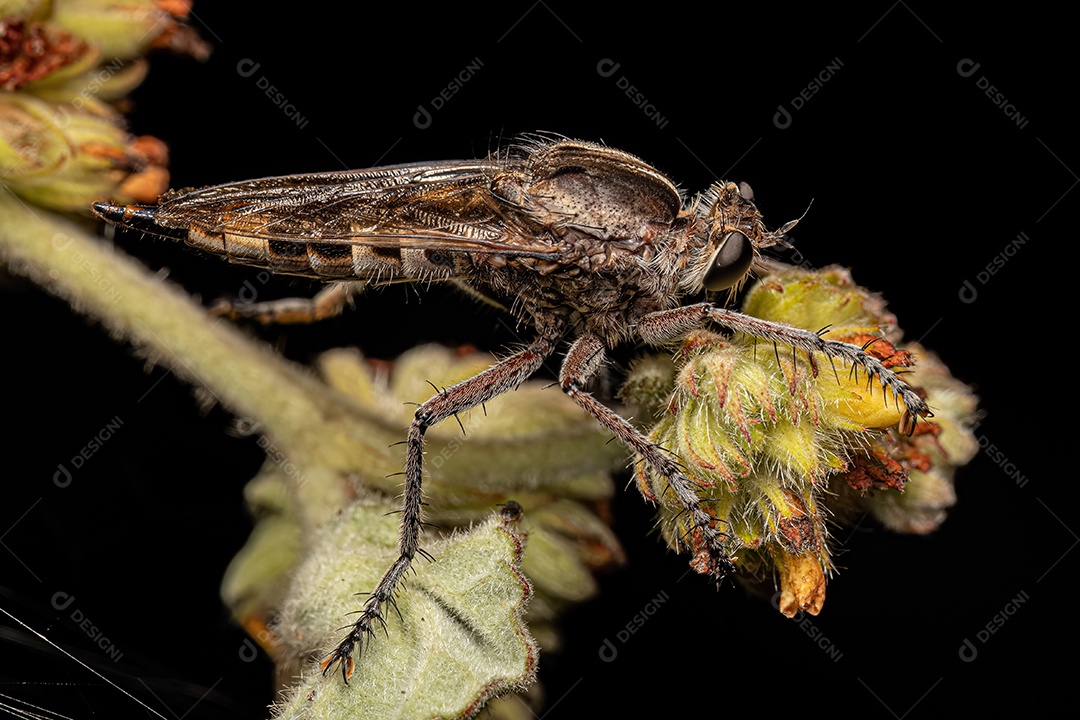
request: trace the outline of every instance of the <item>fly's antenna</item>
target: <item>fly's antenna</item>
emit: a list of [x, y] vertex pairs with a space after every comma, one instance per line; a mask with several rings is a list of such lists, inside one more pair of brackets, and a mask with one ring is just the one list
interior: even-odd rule
[[806, 209], [798, 218], [789, 221], [785, 223], [779, 228], [773, 231], [763, 233], [760, 247], [767, 247], [778, 245], [790, 249], [794, 249], [792, 244], [786, 238], [787, 234], [799, 224], [807, 215], [813, 203], [812, 199]]

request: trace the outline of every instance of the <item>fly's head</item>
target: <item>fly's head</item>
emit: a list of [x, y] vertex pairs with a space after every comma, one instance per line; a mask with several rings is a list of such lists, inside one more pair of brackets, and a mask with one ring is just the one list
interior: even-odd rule
[[696, 293], [702, 290], [713, 292], [727, 290], [733, 294], [741, 288], [756, 263], [761, 261], [761, 249], [785, 243], [784, 236], [798, 222], [793, 220], [774, 232], [765, 227], [759, 211], [753, 201], [753, 192], [747, 183], [720, 182], [713, 185], [697, 197], [692, 209], [697, 227], [696, 237], [699, 244], [684, 282], [688, 291]]

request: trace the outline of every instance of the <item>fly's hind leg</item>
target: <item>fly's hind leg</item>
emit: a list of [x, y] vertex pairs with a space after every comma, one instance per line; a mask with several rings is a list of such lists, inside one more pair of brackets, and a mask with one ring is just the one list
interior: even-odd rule
[[726, 535], [719, 529], [717, 520], [703, 508], [697, 491], [700, 487], [684, 473], [673, 457], [651, 441], [626, 420], [605, 406], [583, 390], [589, 379], [600, 369], [605, 357], [605, 347], [601, 339], [592, 335], [584, 335], [576, 340], [565, 358], [560, 374], [560, 384], [564, 392], [609, 430], [625, 445], [664, 478], [686, 513], [692, 520], [692, 543], [701, 549], [690, 563], [697, 572], [721, 579], [734, 569], [725, 545]]
[[218, 299], [210, 308], [211, 314], [220, 317], [252, 319], [263, 324], [309, 324], [340, 315], [350, 300], [364, 288], [362, 283], [335, 282], [327, 285], [312, 298], [287, 298], [261, 302], [251, 301]]
[[408, 571], [415, 556], [424, 552], [419, 547], [422, 524], [422, 476], [423, 438], [427, 428], [445, 419], [483, 403], [519, 385], [537, 371], [554, 350], [556, 336], [542, 336], [522, 351], [510, 356], [475, 376], [439, 392], [418, 408], [408, 433], [405, 467], [405, 477], [398, 545], [399, 555], [379, 581], [361, 609], [358, 619], [338, 646], [320, 662], [324, 675], [340, 664], [342, 676], [347, 683], [354, 666], [353, 653], [360, 653], [364, 641], [372, 635], [377, 627], [385, 625], [388, 606], [394, 604], [399, 584]]

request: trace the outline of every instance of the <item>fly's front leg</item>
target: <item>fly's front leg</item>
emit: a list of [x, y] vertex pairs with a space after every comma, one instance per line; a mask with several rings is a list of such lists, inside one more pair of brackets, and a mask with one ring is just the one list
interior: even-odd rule
[[717, 527], [717, 519], [706, 512], [696, 491], [700, 487], [683, 473], [675, 459], [652, 442], [631, 424], [583, 390], [587, 382], [601, 368], [605, 355], [605, 346], [597, 336], [585, 335], [576, 340], [565, 358], [560, 374], [560, 384], [564, 392], [663, 477], [688, 515], [692, 518], [692, 546], [703, 549], [704, 553], [699, 552], [691, 563], [697, 572], [721, 578], [734, 569], [723, 542], [726, 537]]
[[393, 604], [399, 584], [411, 565], [416, 554], [424, 554], [419, 545], [422, 526], [422, 478], [423, 438], [427, 428], [445, 419], [483, 403], [519, 385], [537, 371], [554, 350], [556, 338], [546, 336], [538, 339], [525, 349], [503, 360], [475, 376], [439, 392], [418, 408], [408, 433], [404, 487], [398, 545], [399, 555], [380, 580], [360, 611], [360, 616], [344, 639], [320, 664], [325, 675], [339, 662], [346, 683], [354, 671], [353, 651], [360, 652], [364, 639], [373, 634], [377, 625], [384, 626], [388, 606]]
[[234, 301], [219, 299], [210, 308], [211, 314], [221, 317], [253, 319], [263, 324], [309, 324], [340, 315], [349, 301], [364, 288], [361, 282], [350, 283], [336, 282], [328, 285], [317, 293], [313, 298], [287, 298], [262, 302]]
[[637, 326], [638, 335], [648, 344], [660, 344], [674, 339], [706, 320], [710, 320], [730, 330], [794, 347], [806, 353], [815, 369], [814, 354], [820, 353], [831, 360], [837, 359], [862, 368], [871, 376], [875, 376], [883, 387], [902, 399], [906, 407], [901, 422], [901, 431], [909, 434], [913, 431], [918, 416], [927, 417], [932, 415], [924, 400], [893, 371], [885, 367], [883, 363], [858, 346], [838, 341], [824, 339], [816, 333], [784, 324], [763, 320], [744, 314], [718, 307], [709, 302], [652, 313], [641, 319]]

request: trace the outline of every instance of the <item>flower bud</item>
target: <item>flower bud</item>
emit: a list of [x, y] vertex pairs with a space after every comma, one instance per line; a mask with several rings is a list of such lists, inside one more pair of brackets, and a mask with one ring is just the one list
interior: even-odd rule
[[140, 150], [139, 142], [120, 127], [117, 116], [55, 106], [27, 94], [20, 92], [0, 94], [0, 169], [5, 183], [18, 195], [41, 206], [64, 211], [85, 211], [92, 202], [116, 196], [118, 187], [136, 173], [155, 167], [153, 188], [142, 188], [142, 198], [153, 197], [164, 190], [167, 183], [163, 168], [154, 164], [152, 158]]

